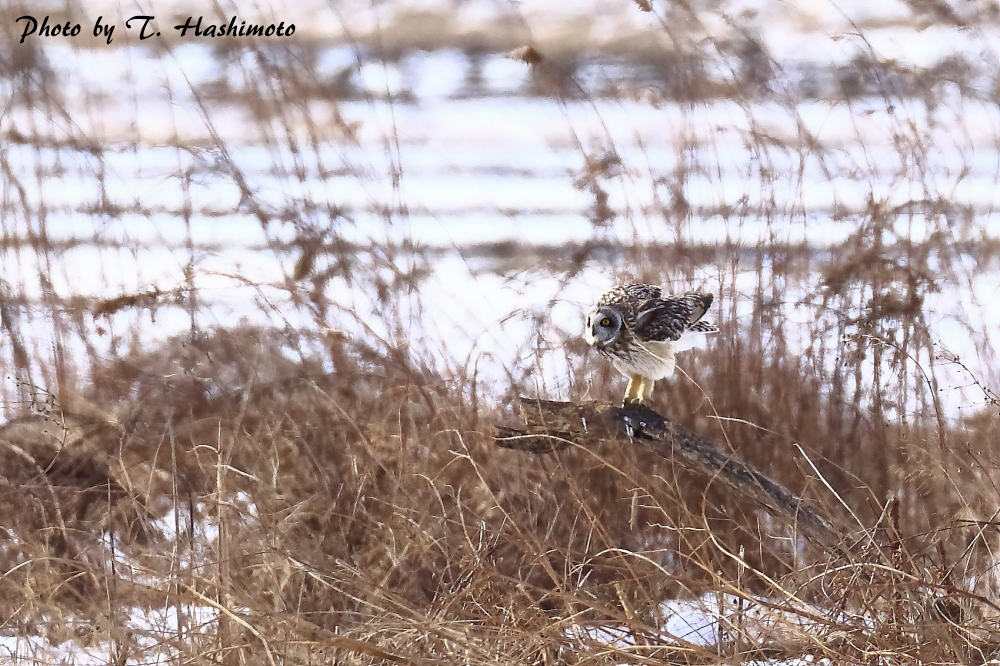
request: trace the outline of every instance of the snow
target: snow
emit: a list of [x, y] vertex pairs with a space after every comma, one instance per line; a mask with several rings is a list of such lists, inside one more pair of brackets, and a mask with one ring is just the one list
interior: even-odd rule
[[[693, 598], [668, 600], [661, 603], [659, 610], [660, 623], [658, 639], [662, 645], [695, 646], [726, 650], [737, 640], [745, 649], [786, 646], [797, 637], [821, 635], [829, 631], [829, 626], [820, 620], [810, 618], [824, 618], [823, 609], [771, 599], [758, 599], [719, 593]], [[619, 648], [629, 648], [637, 643], [628, 627], [609, 625], [570, 625], [565, 631], [566, 636], [578, 642], [607, 644]], [[774, 664], [822, 663], [808, 658], [766, 662]]]
[[[297, 255], [272, 249], [294, 240], [302, 225], [325, 230], [324, 240], [355, 244], [359, 261], [404, 267], [428, 257], [428, 273], [406, 307], [418, 314], [404, 331], [415, 347], [447, 363], [475, 362], [486, 400], [505, 394], [508, 368], [530, 365], [537, 391], [559, 398], [569, 387], [565, 343], [579, 335], [583, 314], [599, 294], [632, 268], [610, 252], [560, 282], [535, 252], [571, 244], [755, 246], [768, 242], [807, 246], [817, 257], [830, 256], [856, 231], [872, 198], [887, 208], [930, 199], [975, 212], [972, 226], [917, 210], [896, 219], [894, 233], [917, 244], [946, 227], [962, 268], [956, 281], [925, 296], [924, 312], [941, 354], [942, 404], [950, 417], [982, 408], [988, 397], [967, 375], [991, 378], [997, 365], [994, 332], [1000, 330], [1000, 267], [977, 262], [976, 240], [1000, 238], [1000, 108], [948, 85], [935, 92], [936, 107], [919, 98], [861, 99], [846, 105], [825, 100], [656, 102], [655, 88], [644, 99], [549, 99], [526, 96], [532, 73], [525, 63], [492, 52], [472, 60], [460, 50], [420, 51], [385, 60], [365, 51], [359, 41], [419, 12], [440, 12], [461, 35], [489, 31], [514, 17], [543, 46], [569, 36], [604, 43], [661, 33], [667, 3], [654, 0], [655, 14], [642, 13], [627, 1], [617, 10], [601, 0], [523, 0], [518, 3], [416, 0], [385, 3], [276, 0], [270, 10], [319, 43], [310, 72], [321, 83], [346, 74], [355, 92], [346, 100], [313, 99], [301, 108], [282, 103], [283, 126], [260, 120], [237, 96], [269, 85], [250, 52], [216, 53], [210, 41], [176, 41], [166, 53], [128, 42], [120, 24], [112, 48], [88, 48], [81, 43], [57, 39], [45, 44], [45, 65], [56, 73], [64, 116], [13, 103], [0, 116], [0, 129], [51, 136], [50, 147], [8, 141], [0, 151], [16, 181], [17, 207], [0, 222], [5, 238], [26, 239], [42, 233], [61, 248], [45, 285], [36, 277], [46, 269], [31, 247], [10, 242], [0, 250], [3, 279], [34, 303], [50, 289], [66, 299], [185, 289], [193, 265], [205, 325], [245, 323], [312, 326], [308, 314], [290, 305], [283, 289]], [[831, 76], [858, 56], [891, 59], [905, 72], [962, 57], [972, 64], [971, 88], [990, 90], [976, 66], [998, 61], [1000, 34], [990, 26], [923, 25], [901, 1], [739, 0], [720, 10], [716, 3], [696, 3], [698, 22], [717, 44], [748, 35], [760, 41], [788, 79]], [[799, 613], [769, 608], [779, 601], [714, 595], [662, 602], [659, 629], [663, 643], [715, 646], [739, 631], [762, 645], [798, 632], [822, 632]], [[100, 664], [113, 662], [109, 643], [43, 635], [0, 635], [0, 655], [13, 664]], [[347, 335], [391, 337], [378, 302], [338, 277], [327, 284], [327, 297], [351, 316], [327, 323]], [[727, 278], [708, 265], [692, 268], [693, 285], [722, 294], [717, 308], [733, 305], [738, 321], [749, 321], [757, 269], [739, 264]], [[183, 621], [172, 607], [127, 609], [122, 623], [145, 648], [145, 663], [169, 663], [175, 656], [150, 635], [177, 632]], [[166, 302], [154, 318], [122, 312], [101, 323], [115, 332], [139, 326], [148, 344], [190, 329], [190, 314]], [[790, 354], [809, 349], [816, 313], [807, 300], [820, 281], [815, 273], [787, 292]], [[618, 215], [602, 226], [590, 222], [585, 154], [617, 156], [622, 168], [594, 177]], [[568, 638], [627, 647], [635, 642], [626, 627], [577, 625], [566, 628]], [[615, 62], [582, 62], [574, 76], [590, 91], [629, 75]], [[145, 13], [135, 2], [87, 1], [87, 19]], [[32, 349], [50, 348], [51, 322], [36, 314], [21, 332]], [[187, 627], [211, 627], [219, 611], [190, 603], [182, 609]], [[264, 212], [291, 221], [261, 224], [234, 178], [235, 168]], [[715, 81], [730, 81], [733, 69], [722, 52], [706, 66]], [[693, 216], [679, 220], [661, 207], [680, 191]], [[157, 0], [159, 17], [201, 11], [176, 0]], [[209, 518], [196, 525], [202, 543], [214, 541], [219, 527]], [[233, 101], [201, 107], [201, 98], [220, 89], [233, 94]], [[83, 135], [101, 144], [101, 160], [72, 142]], [[244, 496], [229, 504], [250, 520], [256, 510]], [[379, 250], [387, 245], [414, 247], [388, 259]], [[104, 199], [130, 209], [118, 215], [101, 210]], [[481, 86], [467, 86], [475, 64], [481, 69]], [[173, 538], [173, 515], [156, 525]], [[80, 340], [66, 339], [68, 350], [83, 353]], [[480, 249], [507, 243], [494, 257]], [[318, 256], [317, 271], [337, 259]], [[914, 141], [912, 154], [895, 146]], [[333, 220], [327, 206], [344, 212]]]

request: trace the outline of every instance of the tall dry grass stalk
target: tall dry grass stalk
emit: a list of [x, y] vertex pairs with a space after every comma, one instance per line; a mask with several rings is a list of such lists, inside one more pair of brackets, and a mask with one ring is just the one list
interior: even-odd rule
[[[957, 61], [933, 71], [905, 71], [870, 52], [813, 79], [771, 58], [765, 42], [721, 9], [730, 37], [703, 39], [705, 13], [684, 2], [628, 8], [653, 11], [660, 28], [628, 43], [593, 44], [532, 37], [514, 12], [496, 32], [472, 39], [445, 21], [436, 42], [463, 49], [472, 63], [528, 43], [529, 94], [564, 110], [581, 159], [572, 185], [591, 199], [592, 240], [537, 252], [560, 289], [554, 300], [511, 314], [534, 325], [533, 357], [562, 356], [569, 398], [618, 399], [616, 380], [568, 327], [558, 348], [551, 348], [549, 308], [596, 266], [628, 278], [672, 285], [716, 284], [720, 334], [678, 380], [658, 386], [656, 407], [729, 448], [837, 518], [849, 541], [848, 561], [827, 561], [783, 524], [713, 483], [621, 443], [538, 456], [495, 448], [492, 428], [511, 414], [488, 397], [532, 391], [540, 362], [508, 360], [505, 388], [485, 390], [475, 359], [442, 358], [434, 341], [415, 339], [436, 254], [418, 247], [415, 230], [398, 242], [346, 240], [363, 216], [379, 216], [389, 228], [409, 228], [401, 143], [391, 119], [385, 144], [373, 145], [336, 104], [340, 99], [398, 108], [407, 96], [360, 91], [354, 74], [369, 52], [386, 67], [428, 36], [393, 24], [346, 42], [358, 60], [336, 76], [317, 75], [322, 43], [222, 42], [212, 50], [220, 79], [167, 91], [193, 103], [162, 141], [97, 122], [105, 103], [97, 92], [72, 97], [42, 48], [17, 46], [0, 53], [3, 273], [0, 292], [6, 423], [0, 431], [0, 635], [20, 638], [14, 663], [50, 659], [60, 645], [95, 650], [109, 662], [262, 663], [700, 663], [812, 655], [836, 663], [986, 663], [997, 655], [998, 537], [997, 381], [949, 354], [933, 329], [926, 299], [943, 292], [969, 293], [975, 273], [997, 270], [997, 245], [979, 215], [936, 189], [933, 132], [936, 91], [953, 84], [971, 98], [976, 74]], [[849, 109], [862, 101], [888, 120], [894, 168], [863, 161], [845, 167], [871, 192], [860, 208], [839, 203], [824, 214], [850, 230], [844, 242], [819, 250], [788, 232], [816, 221], [801, 194], [788, 205], [778, 191], [803, 187], [806, 167], [840, 172], [837, 150], [809, 132], [802, 104], [818, 98]], [[567, 109], [585, 106], [600, 118], [602, 99], [632, 96], [649, 105], [676, 105], [682, 118], [677, 163], [667, 171], [625, 164], [611, 134], [586, 136]], [[102, 295], [71, 294], [64, 266], [80, 250], [111, 266], [119, 253], [143, 255], [145, 240], [114, 236], [133, 215], [180, 224], [181, 240], [159, 238], [183, 277], [172, 286], [121, 289], [109, 268]], [[709, 101], [730, 101], [743, 115], [745, 199], [706, 207], [690, 200], [695, 181], [720, 179], [723, 162], [697, 120]], [[228, 251], [202, 239], [199, 225], [235, 217], [259, 226], [285, 274], [275, 280], [203, 269], [205, 259]], [[178, 196], [150, 205], [119, 187], [146, 153], [171, 164], [161, 182]], [[270, 181], [255, 183], [223, 124], [232, 107], [247, 114]], [[391, 195], [362, 211], [336, 206], [317, 193], [347, 174], [361, 187], [385, 183]], [[594, 53], [640, 73], [598, 93], [579, 72]], [[966, 373], [979, 409], [957, 417], [942, 406], [943, 374]], [[712, 618], [714, 643], [679, 636], [670, 621], [695, 607]], [[622, 181], [654, 182], [655, 204], [642, 211], [615, 206]], [[923, 194], [897, 206], [881, 195], [883, 182], [921, 184]], [[80, 198], [49, 204], [52, 177], [87, 184]], [[272, 326], [229, 323], [232, 301], [249, 302]], [[698, 225], [721, 218], [731, 233], [718, 244], [699, 242]], [[992, 339], [970, 312], [966, 324], [986, 359], [996, 358]], [[647, 221], [674, 234], [672, 243], [644, 243]], [[494, 244], [478, 250], [499, 260], [527, 249]], [[156, 57], [169, 66], [179, 45], [164, 40]], [[528, 286], [537, 273], [514, 270], [509, 283]], [[163, 320], [184, 333], [163, 339], [154, 334]], [[195, 142], [184, 125], [193, 117], [206, 132]], [[369, 161], [331, 160], [329, 146]], [[122, 85], [140, 107], [138, 76]], [[714, 77], [704, 63], [720, 63], [730, 76]], [[745, 230], [761, 231], [759, 244], [739, 240]], [[770, 132], [776, 123], [796, 129], [782, 138]]]

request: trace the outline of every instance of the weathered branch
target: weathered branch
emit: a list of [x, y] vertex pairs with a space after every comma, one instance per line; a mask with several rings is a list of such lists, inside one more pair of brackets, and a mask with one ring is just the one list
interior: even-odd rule
[[756, 503], [776, 516], [786, 518], [805, 537], [838, 557], [844, 557], [843, 538], [824, 515], [806, 504], [787, 488], [731, 454], [720, 450], [712, 441], [670, 421], [645, 406], [631, 404], [621, 407], [605, 403], [573, 403], [521, 398], [521, 412], [525, 425], [523, 429], [501, 427], [497, 429], [496, 442], [502, 447], [539, 453], [551, 451], [573, 444], [590, 448], [610, 439], [620, 439], [679, 463], [685, 468], [720, 480], [741, 497]]

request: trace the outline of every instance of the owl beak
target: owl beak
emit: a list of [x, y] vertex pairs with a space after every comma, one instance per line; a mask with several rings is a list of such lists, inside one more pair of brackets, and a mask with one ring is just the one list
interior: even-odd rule
[[593, 333], [593, 328], [592, 317], [588, 315], [585, 326], [584, 333], [584, 338], [589, 346], [595, 346], [598, 342], [596, 338]]
[[589, 346], [599, 348], [605, 346], [605, 342], [599, 339], [594, 332], [594, 326], [592, 317], [588, 317], [587, 324], [585, 328], [584, 335], [585, 340]]

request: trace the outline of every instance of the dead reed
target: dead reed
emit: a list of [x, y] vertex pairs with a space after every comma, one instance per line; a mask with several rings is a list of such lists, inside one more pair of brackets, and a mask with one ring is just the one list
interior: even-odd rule
[[[821, 68], [776, 60], [750, 22], [683, 3], [624, 3], [653, 22], [616, 40], [585, 39], [582, 28], [549, 34], [512, 10], [489, 34], [464, 30], [459, 16], [401, 16], [379, 29], [342, 38], [350, 62], [323, 70], [323, 40], [212, 46], [213, 74], [196, 82], [170, 77], [184, 46], [164, 39], [155, 52], [122, 44], [151, 68], [128, 73], [113, 91], [76, 89], [40, 46], [0, 52], [3, 280], [0, 284], [5, 423], [0, 433], [0, 638], [14, 663], [50, 663], [63, 658], [106, 663], [711, 663], [812, 657], [833, 664], [989, 663], [1000, 651], [998, 409], [995, 336], [976, 315], [978, 278], [1000, 268], [988, 210], [951, 197], [937, 152], [941, 124], [961, 124], [961, 104], [995, 105], [996, 92], [982, 86], [996, 71], [956, 58], [924, 70], [884, 60], [861, 36], [851, 63]], [[511, 417], [509, 397], [538, 390], [549, 362], [563, 368], [551, 392], [572, 400], [619, 398], [619, 378], [585, 349], [574, 319], [554, 316], [596, 275], [714, 289], [721, 334], [657, 392], [655, 407], [731, 450], [833, 516], [845, 536], [845, 560], [816, 553], [791, 527], [707, 479], [621, 442], [539, 456], [494, 447], [494, 426]], [[563, 184], [589, 203], [580, 213], [593, 232], [583, 241], [534, 248], [512, 240], [425, 248], [414, 203], [401, 109], [421, 102], [408, 86], [372, 90], [358, 76], [364, 66], [394, 67], [419, 47], [460, 49], [470, 69], [455, 98], [488, 98], [482, 61], [517, 49], [527, 76], [519, 94], [561, 110], [576, 167]], [[512, 320], [525, 325], [499, 371], [489, 354], [449, 355], [449, 343], [428, 333], [437, 276], [455, 256], [485, 300], [514, 289], [525, 306], [496, 314], [490, 333]], [[606, 119], [618, 103], [675, 109], [670, 164], [659, 163], [640, 135], [630, 148]], [[810, 119], [817, 99], [849, 117], [882, 122], [874, 139], [862, 122], [828, 140]], [[971, 342], [976, 361], [953, 354], [940, 312], [947, 297], [969, 305], [954, 324]], [[978, 31], [981, 18], [914, 2], [913, 27], [928, 20]], [[723, 129], [703, 118], [719, 102], [739, 116]], [[163, 99], [142, 101], [155, 65], [162, 68]], [[742, 196], [698, 196], [734, 176]], [[830, 202], [813, 205], [806, 188], [833, 182]], [[125, 113], [130, 122], [104, 123], [109, 108]], [[247, 225], [217, 239], [204, 230]], [[729, 27], [723, 36], [707, 29], [709, 18]], [[134, 276], [112, 268], [132, 256]], [[836, 242], [808, 230], [825, 223]], [[534, 211], [495, 210], [514, 219]], [[705, 240], [719, 224], [725, 237]]]

